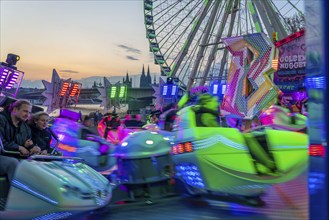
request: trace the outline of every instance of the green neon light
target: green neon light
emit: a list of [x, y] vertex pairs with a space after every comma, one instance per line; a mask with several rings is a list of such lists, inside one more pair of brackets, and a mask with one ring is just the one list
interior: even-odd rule
[[112, 88], [111, 86], [110, 98], [115, 98], [116, 94], [117, 87], [113, 86]]
[[125, 97], [126, 91], [126, 86], [122, 86], [120, 87], [119, 98], [121, 98]]

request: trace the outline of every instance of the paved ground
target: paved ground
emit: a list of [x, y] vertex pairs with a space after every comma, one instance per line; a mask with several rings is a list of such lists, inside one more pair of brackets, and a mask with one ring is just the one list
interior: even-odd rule
[[303, 174], [294, 180], [286, 183], [273, 186], [263, 198], [267, 205], [259, 208], [240, 205], [232, 203], [196, 198], [187, 198], [177, 197], [164, 200], [151, 205], [133, 204], [118, 206], [102, 214], [94, 214], [78, 218], [81, 219], [89, 220], [96, 219], [105, 220], [109, 219], [114, 220], [136, 220], [140, 219], [147, 220], [211, 220], [219, 219], [232, 220], [244, 219], [261, 220], [265, 219], [290, 220], [308, 220], [308, 201], [307, 174]]

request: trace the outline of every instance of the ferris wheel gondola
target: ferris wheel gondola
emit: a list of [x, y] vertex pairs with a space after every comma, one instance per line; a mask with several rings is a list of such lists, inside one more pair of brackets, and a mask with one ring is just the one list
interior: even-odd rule
[[293, 16], [301, 18], [303, 24], [303, 1], [299, 0], [288, 0], [284, 1], [278, 0], [224, 0], [226, 1], [216, 0], [212, 1], [206, 0], [144, 0], [144, 11], [146, 34], [150, 46], [150, 50], [154, 55], [154, 60], [156, 64], [160, 65], [162, 74], [168, 76], [177, 78], [182, 88], [188, 89], [195, 85], [203, 85], [213, 80], [226, 81], [228, 70], [228, 64], [231, 59], [226, 49], [222, 39], [230, 37], [262, 32], [271, 38], [272, 34], [276, 32], [279, 39], [283, 39], [294, 31], [290, 21]]

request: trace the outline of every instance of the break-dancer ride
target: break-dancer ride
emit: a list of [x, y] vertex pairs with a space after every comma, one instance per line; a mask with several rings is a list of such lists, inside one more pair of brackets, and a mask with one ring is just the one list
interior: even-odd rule
[[172, 158], [176, 172], [175, 176], [184, 182], [187, 188], [191, 194], [218, 195], [227, 195], [235, 197], [244, 198], [249, 205], [262, 205], [263, 201], [260, 198], [272, 185], [289, 181], [301, 174], [307, 168], [308, 153], [307, 148], [308, 138], [306, 134], [289, 131], [268, 129], [259, 130], [243, 133], [236, 128], [220, 127], [205, 127], [201, 126], [197, 119], [197, 114], [195, 110], [195, 106], [189, 106], [182, 109], [178, 112], [178, 118], [174, 125], [175, 143], [171, 149]]

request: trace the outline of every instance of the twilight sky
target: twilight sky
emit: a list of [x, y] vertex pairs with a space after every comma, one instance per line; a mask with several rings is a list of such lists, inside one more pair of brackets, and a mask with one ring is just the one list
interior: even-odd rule
[[127, 70], [130, 74], [141, 74], [142, 64], [149, 65], [151, 73], [159, 73], [159, 67], [153, 64], [153, 56], [148, 49], [148, 42], [145, 36], [143, 5], [143, 0], [109, 0], [95, 1], [61, 0], [54, 1], [48, 0], [44, 1], [22, 0], [0, 0], [0, 54], [1, 62], [5, 61], [8, 53], [13, 53], [18, 55], [22, 58], [17, 64], [18, 69], [26, 73], [24, 79], [33, 80], [44, 79], [50, 81], [52, 71], [54, 67], [62, 78], [80, 79], [91, 76], [111, 76], [126, 75]]

